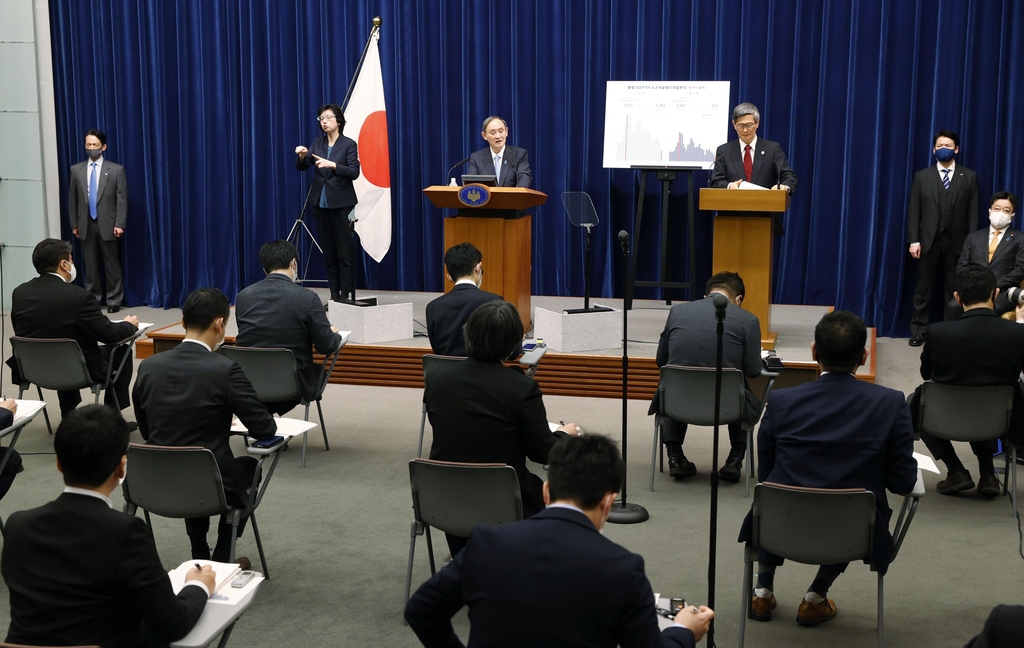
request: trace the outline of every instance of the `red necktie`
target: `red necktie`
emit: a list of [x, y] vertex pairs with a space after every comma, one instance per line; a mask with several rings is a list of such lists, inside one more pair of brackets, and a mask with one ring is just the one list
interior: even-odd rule
[[745, 146], [745, 151], [743, 163], [744, 165], [745, 179], [748, 183], [751, 181], [752, 171], [752, 165], [751, 148], [749, 144]]

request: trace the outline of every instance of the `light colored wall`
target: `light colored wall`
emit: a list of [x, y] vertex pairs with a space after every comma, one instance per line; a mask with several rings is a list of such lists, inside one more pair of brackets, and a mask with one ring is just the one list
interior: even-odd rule
[[30, 253], [38, 241], [49, 236], [60, 237], [60, 212], [56, 144], [54, 122], [55, 117], [48, 9], [46, 0], [3, 0], [0, 4], [0, 136], [0, 238], [2, 257], [4, 310], [10, 310], [10, 293], [14, 287], [35, 276]]

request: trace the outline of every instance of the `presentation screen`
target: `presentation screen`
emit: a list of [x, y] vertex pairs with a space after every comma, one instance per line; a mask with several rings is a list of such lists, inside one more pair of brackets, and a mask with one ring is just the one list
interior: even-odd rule
[[729, 124], [729, 81], [607, 81], [603, 167], [608, 168], [628, 168], [636, 166], [711, 168], [717, 147], [727, 141]]

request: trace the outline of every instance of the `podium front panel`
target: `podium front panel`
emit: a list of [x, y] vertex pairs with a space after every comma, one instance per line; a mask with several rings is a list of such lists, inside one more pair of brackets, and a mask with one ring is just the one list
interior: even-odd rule
[[773, 344], [767, 345], [771, 330], [770, 311], [773, 246], [772, 218], [770, 214], [738, 216], [720, 214], [714, 218], [713, 260], [712, 273], [728, 271], [739, 273], [744, 282], [746, 291], [742, 307], [757, 316], [760, 324], [764, 348], [773, 348]]

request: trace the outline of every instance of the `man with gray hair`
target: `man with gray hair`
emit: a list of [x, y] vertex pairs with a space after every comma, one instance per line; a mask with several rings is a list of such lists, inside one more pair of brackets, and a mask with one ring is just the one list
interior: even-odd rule
[[[784, 190], [792, 194], [797, 185], [797, 176], [788, 164], [786, 156], [779, 143], [757, 138], [760, 116], [757, 106], [745, 101], [734, 108], [732, 114], [732, 124], [738, 136], [738, 141], [724, 144], [717, 148], [711, 181], [711, 187], [735, 189], [742, 188], [744, 182], [775, 190]], [[781, 214], [775, 216], [775, 234], [783, 234]]]
[[532, 179], [527, 149], [506, 145], [509, 131], [506, 120], [496, 115], [486, 117], [482, 125], [481, 136], [488, 142], [489, 146], [473, 153], [469, 161], [468, 172], [472, 175], [496, 175], [495, 187], [530, 187]]

